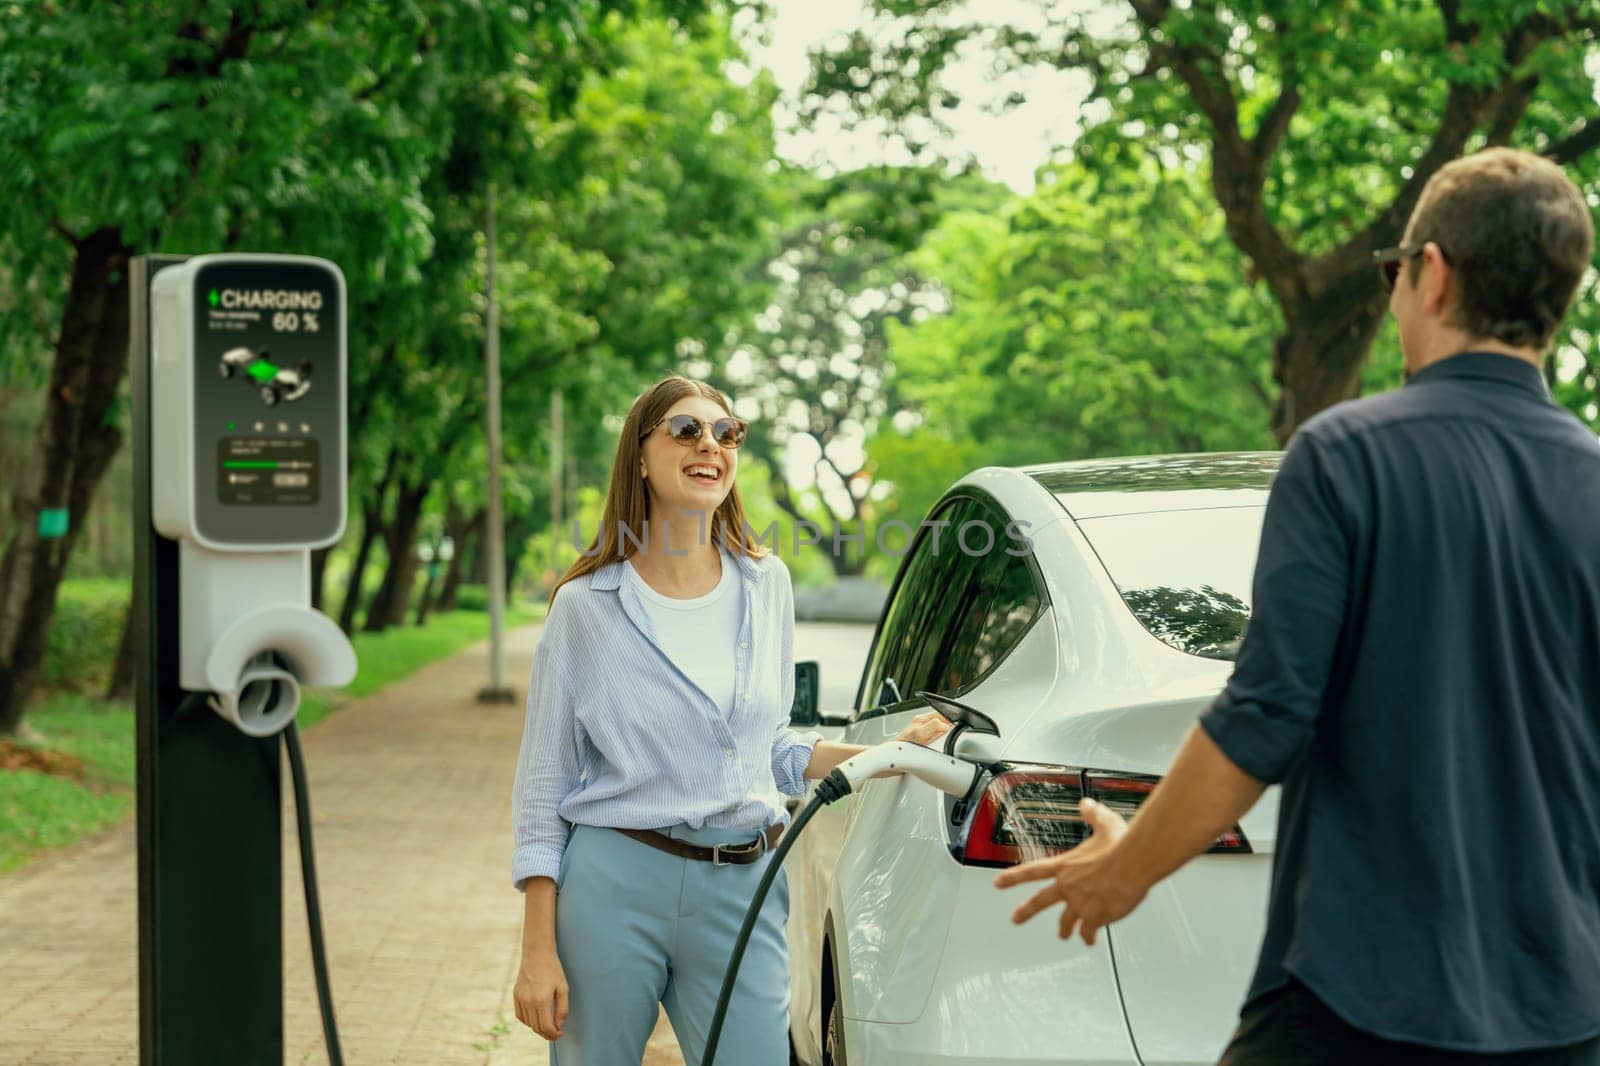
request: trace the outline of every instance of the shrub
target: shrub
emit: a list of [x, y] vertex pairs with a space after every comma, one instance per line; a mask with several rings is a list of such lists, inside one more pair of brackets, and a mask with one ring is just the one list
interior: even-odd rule
[[115, 579], [72, 579], [61, 583], [47, 638], [47, 644], [41, 667], [41, 682], [45, 687], [99, 695], [109, 680], [131, 595], [131, 581]]
[[463, 584], [457, 587], [456, 608], [460, 610], [479, 611], [488, 611], [487, 592], [487, 586], [483, 585]]

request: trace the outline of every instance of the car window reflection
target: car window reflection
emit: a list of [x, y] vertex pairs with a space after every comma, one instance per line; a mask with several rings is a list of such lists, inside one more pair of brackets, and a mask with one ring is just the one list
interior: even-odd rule
[[1118, 515], [1084, 520], [1078, 522], [1131, 611], [1152, 634], [1177, 649], [1199, 656], [1230, 660], [1235, 659], [1251, 613], [1251, 587], [1264, 507], [1240, 507]]

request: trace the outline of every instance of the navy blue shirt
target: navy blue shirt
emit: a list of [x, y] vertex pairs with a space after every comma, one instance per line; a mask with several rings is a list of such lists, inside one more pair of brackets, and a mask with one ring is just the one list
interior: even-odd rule
[[1428, 366], [1391, 394], [1339, 404], [1307, 422], [1290, 441], [1268, 500], [1255, 576], [1253, 614], [1228, 686], [1200, 717], [1203, 728], [1236, 765], [1260, 781], [1283, 784], [1267, 929], [1247, 1003], [1295, 976], [1349, 1024], [1384, 1038], [1462, 1050], [1511, 1051], [1576, 1042], [1600, 1033], [1600, 446], [1594, 434], [1552, 400], [1537, 367], [1512, 357], [1471, 351]]

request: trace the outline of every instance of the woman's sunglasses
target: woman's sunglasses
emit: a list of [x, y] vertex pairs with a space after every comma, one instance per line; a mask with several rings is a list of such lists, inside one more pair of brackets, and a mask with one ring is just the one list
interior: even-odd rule
[[[744, 442], [748, 425], [746, 421], [729, 416], [720, 418], [709, 424], [710, 436], [723, 448], [736, 449]], [[664, 420], [668, 428], [668, 436], [679, 444], [687, 447], [695, 445], [701, 438], [704, 423], [694, 415], [680, 414]], [[648, 437], [661, 422], [659, 421], [639, 436], [641, 441]]]
[[[1380, 250], [1373, 253], [1373, 258], [1377, 264], [1381, 278], [1387, 291], [1392, 293], [1397, 282], [1402, 263], [1406, 260], [1422, 253], [1426, 245], [1427, 241], [1414, 241], [1414, 242]], [[1449, 264], [1449, 257], [1441, 250], [1441, 257]]]

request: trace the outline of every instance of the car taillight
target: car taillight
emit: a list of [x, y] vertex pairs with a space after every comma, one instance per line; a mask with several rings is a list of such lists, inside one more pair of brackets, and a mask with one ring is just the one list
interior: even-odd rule
[[[959, 857], [966, 865], [1004, 867], [1065, 851], [1085, 840], [1091, 832], [1077, 810], [1082, 797], [1090, 796], [1129, 819], [1161, 779], [1152, 776], [1056, 767], [1009, 765], [991, 779], [980, 798]], [[1210, 853], [1248, 853], [1252, 850], [1242, 831], [1238, 826], [1218, 838]]]

